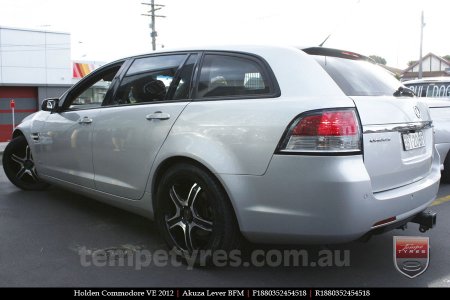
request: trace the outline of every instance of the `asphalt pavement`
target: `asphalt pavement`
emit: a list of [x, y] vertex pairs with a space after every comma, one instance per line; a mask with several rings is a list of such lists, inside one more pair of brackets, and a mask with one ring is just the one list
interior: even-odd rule
[[[136, 255], [153, 254], [167, 250], [152, 221], [73, 193], [54, 187], [42, 192], [28, 192], [19, 190], [8, 181], [0, 167], [0, 287], [7, 287], [162, 287], [428, 287], [450, 287], [450, 203], [445, 199], [450, 199], [450, 185], [442, 185], [439, 192], [440, 203], [432, 208], [438, 212], [438, 226], [424, 234], [419, 232], [417, 224], [411, 224], [406, 231], [397, 230], [374, 237], [367, 243], [355, 242], [324, 248], [320, 246], [301, 246], [260, 245], [245, 243], [242, 247], [246, 252], [265, 251], [305, 250], [313, 254], [323, 250], [347, 252], [349, 260], [347, 266], [304, 266], [298, 267], [278, 265], [254, 266], [248, 265], [192, 269], [185, 265], [173, 264], [136, 264]], [[414, 236], [429, 236], [431, 245], [431, 256], [428, 269], [421, 275], [413, 279], [408, 278], [397, 271], [393, 262], [393, 235]], [[94, 264], [91, 256], [84, 254], [103, 253], [105, 260], [98, 260]], [[118, 253], [130, 263], [119, 263]]]

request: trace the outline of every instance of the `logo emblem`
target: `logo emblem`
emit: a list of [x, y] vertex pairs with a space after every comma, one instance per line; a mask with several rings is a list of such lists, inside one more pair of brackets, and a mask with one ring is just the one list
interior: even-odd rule
[[421, 117], [421, 113], [418, 107], [417, 106], [413, 106], [415, 107], [413, 108], [416, 116], [420, 119]]
[[410, 278], [413, 278], [423, 273], [427, 269], [429, 262], [429, 238], [427, 237], [393, 236], [394, 246], [393, 244], [394, 252], [394, 264], [397, 270], [404, 275]]
[[370, 139], [369, 142], [374, 143], [386, 142], [390, 142], [392, 140], [389, 138], [372, 138], [374, 139]]

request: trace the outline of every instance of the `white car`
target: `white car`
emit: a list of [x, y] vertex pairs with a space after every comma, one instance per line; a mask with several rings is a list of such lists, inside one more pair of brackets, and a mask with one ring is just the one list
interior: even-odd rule
[[422, 97], [420, 100], [428, 105], [429, 107], [435, 130], [435, 143], [440, 156], [442, 175], [441, 181], [448, 183], [450, 183], [450, 118], [450, 77], [429, 77], [431, 78], [426, 78], [408, 81], [404, 81], [404, 85], [413, 91], [418, 97]]
[[450, 77], [428, 77], [420, 79], [405, 81], [402, 83], [410, 89], [419, 97], [437, 98], [441, 98], [444, 100], [450, 100]]
[[428, 108], [416, 98], [404, 97], [398, 81], [363, 56], [352, 52], [317, 47], [304, 49], [273, 46], [234, 46], [159, 52], [123, 59], [104, 66], [87, 76], [58, 99], [45, 100], [41, 111], [25, 119], [14, 132], [13, 140], [4, 151], [3, 164], [6, 175], [18, 187], [29, 190], [46, 188], [49, 184], [58, 185], [154, 219], [167, 244], [183, 253], [232, 249], [242, 233], [250, 241], [269, 243], [334, 243], [350, 241], [399, 227], [411, 221], [419, 224], [422, 232], [434, 227], [436, 215], [423, 213], [436, 196], [440, 181], [439, 159], [434, 145], [432, 123]]

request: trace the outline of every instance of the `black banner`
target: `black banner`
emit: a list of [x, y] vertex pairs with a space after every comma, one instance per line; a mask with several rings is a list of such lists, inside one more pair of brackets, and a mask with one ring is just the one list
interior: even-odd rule
[[177, 298], [204, 297], [232, 297], [243, 298], [280, 297], [297, 297], [308, 299], [316, 298], [343, 297], [349, 298], [358, 297], [358, 298], [387, 297], [394, 295], [398, 292], [402, 293], [403, 297], [411, 296], [412, 297], [439, 295], [441, 288], [335, 288], [2, 288], [0, 291], [0, 296], [5, 296], [10, 294], [16, 297], [29, 295], [34, 297], [54, 295], [55, 296], [80, 298], [91, 297], [154, 297]]

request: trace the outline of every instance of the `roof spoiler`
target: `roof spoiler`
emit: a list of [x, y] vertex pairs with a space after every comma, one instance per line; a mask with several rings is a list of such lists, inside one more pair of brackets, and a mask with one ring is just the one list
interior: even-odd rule
[[355, 60], [365, 60], [374, 63], [373, 59], [372, 59], [368, 57], [354, 52], [336, 49], [327, 48], [319, 47], [309, 47], [311, 48], [308, 48], [300, 49], [310, 55], [318, 55], [336, 57]]

